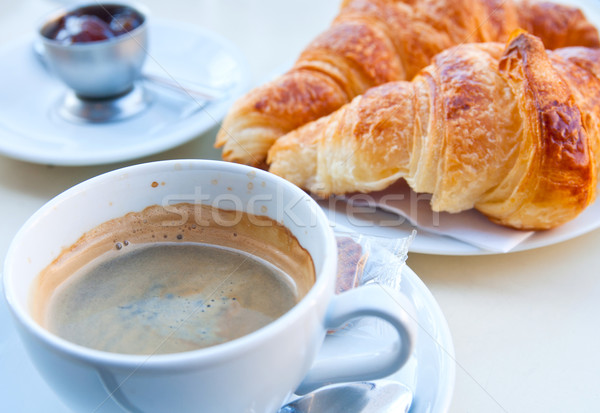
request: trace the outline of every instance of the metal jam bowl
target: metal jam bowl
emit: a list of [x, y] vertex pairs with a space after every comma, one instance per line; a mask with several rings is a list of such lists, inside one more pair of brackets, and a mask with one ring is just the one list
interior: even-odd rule
[[[134, 7], [127, 4], [105, 4], [95, 3], [87, 6], [81, 5], [60, 11], [45, 21], [41, 26], [38, 32], [48, 64], [53, 72], [70, 88], [75, 92], [78, 97], [85, 99], [102, 99], [120, 96], [132, 90], [135, 81], [140, 75], [142, 66], [146, 57], [148, 40], [147, 31], [147, 13], [143, 12], [138, 6]], [[108, 13], [112, 10], [127, 10], [137, 14], [141, 22], [139, 26], [130, 31], [105, 40], [78, 43], [64, 44], [58, 40], [48, 37], [57, 27], [64, 16], [74, 12], [80, 13], [92, 8], [99, 8]]]

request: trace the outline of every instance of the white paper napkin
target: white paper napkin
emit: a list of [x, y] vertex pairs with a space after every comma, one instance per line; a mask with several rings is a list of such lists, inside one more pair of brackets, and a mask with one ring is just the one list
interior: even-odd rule
[[535, 231], [523, 231], [507, 228], [493, 223], [476, 210], [470, 210], [455, 214], [445, 213], [436, 213], [431, 210], [429, 201], [432, 197], [428, 194], [418, 194], [412, 191], [404, 180], [400, 180], [393, 185], [382, 191], [365, 194], [347, 195], [346, 200], [354, 205], [364, 205], [377, 206], [383, 210], [403, 216], [412, 224], [421, 230], [450, 237], [475, 246], [484, 250], [496, 252], [508, 252], [532, 235]]

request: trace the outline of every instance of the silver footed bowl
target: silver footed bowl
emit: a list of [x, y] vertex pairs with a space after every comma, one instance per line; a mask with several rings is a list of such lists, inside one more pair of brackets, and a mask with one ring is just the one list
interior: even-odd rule
[[[81, 99], [100, 99], [113, 98], [127, 93], [132, 90], [135, 80], [140, 76], [142, 67], [147, 54], [148, 39], [147, 30], [147, 14], [141, 7], [114, 3], [92, 3], [88, 5], [79, 5], [56, 12], [42, 23], [38, 31], [39, 40], [43, 46], [46, 61], [52, 71]], [[133, 28], [127, 27], [128, 21], [120, 21], [121, 16], [137, 18], [137, 26]], [[105, 36], [103, 23], [111, 27], [118, 26], [115, 32], [110, 32]]]

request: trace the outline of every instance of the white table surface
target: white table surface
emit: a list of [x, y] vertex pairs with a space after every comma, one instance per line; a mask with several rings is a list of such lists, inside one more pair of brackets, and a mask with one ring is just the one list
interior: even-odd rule
[[[588, 234], [566, 242], [530, 251], [500, 255], [461, 257], [409, 254], [408, 264], [426, 284], [438, 301], [448, 321], [455, 344], [457, 372], [455, 393], [451, 407], [451, 412], [600, 412], [600, 286], [600, 229]], [[317, 34], [329, 25], [337, 10], [339, 0], [169, 0], [146, 0], [146, 4], [154, 16], [196, 24], [215, 31], [235, 43], [248, 58], [252, 82], [256, 84], [298, 55], [299, 51]], [[145, 161], [179, 158], [219, 158], [219, 152], [212, 147], [216, 132], [216, 127], [191, 142], [175, 149], [153, 156], [124, 163], [89, 167], [60, 167], [31, 164], [0, 156], [0, 260], [4, 258], [11, 239], [23, 222], [38, 208], [52, 197], [80, 181], [116, 168]], [[0, 45], [30, 33], [43, 15], [60, 4], [45, 0], [0, 0]]]

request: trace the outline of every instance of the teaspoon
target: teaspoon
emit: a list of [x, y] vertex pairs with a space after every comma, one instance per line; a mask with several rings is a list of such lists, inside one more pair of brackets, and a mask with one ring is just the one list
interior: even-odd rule
[[346, 383], [325, 386], [292, 401], [281, 408], [278, 413], [320, 413], [324, 412], [333, 413], [405, 413], [410, 409], [413, 398], [413, 393], [408, 387], [396, 381], [376, 380], [378, 381]]

